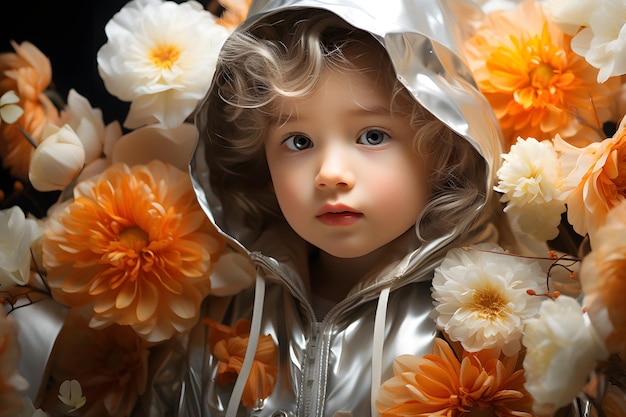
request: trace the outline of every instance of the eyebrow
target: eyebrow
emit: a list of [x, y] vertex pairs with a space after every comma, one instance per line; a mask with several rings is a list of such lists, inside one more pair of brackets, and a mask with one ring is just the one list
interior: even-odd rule
[[[373, 115], [386, 116], [391, 114], [391, 109], [383, 105], [365, 106], [359, 106], [359, 107], [352, 109], [348, 112], [350, 116], [358, 116], [367, 117]], [[294, 123], [300, 121], [306, 121], [311, 118], [307, 114], [301, 117], [297, 112], [282, 113], [275, 117], [271, 117], [271, 124], [279, 126], [287, 125], [292, 122]]]

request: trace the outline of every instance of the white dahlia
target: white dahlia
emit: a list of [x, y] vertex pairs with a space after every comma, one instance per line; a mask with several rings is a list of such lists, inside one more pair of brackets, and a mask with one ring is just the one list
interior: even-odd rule
[[509, 255], [500, 248], [492, 245], [482, 244], [465, 249], [459, 248], [450, 250], [443, 262], [435, 271], [433, 282], [434, 315], [438, 329], [445, 331], [451, 340], [460, 342], [466, 351], [474, 352], [489, 348], [509, 356], [516, 354], [521, 346], [522, 329], [525, 321], [537, 313], [543, 297], [528, 295], [527, 290], [542, 293], [541, 286], [545, 284], [546, 275], [536, 261]]

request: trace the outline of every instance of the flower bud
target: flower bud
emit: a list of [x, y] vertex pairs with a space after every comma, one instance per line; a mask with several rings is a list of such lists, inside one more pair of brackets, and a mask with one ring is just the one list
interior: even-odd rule
[[0, 210], [0, 251], [0, 290], [5, 290], [16, 285], [23, 285], [28, 283], [30, 274], [30, 264], [31, 254], [30, 249], [31, 243], [40, 235], [39, 230], [35, 221], [31, 219], [26, 219], [24, 214], [19, 207], [15, 206], [5, 210]]
[[40, 191], [62, 190], [74, 180], [84, 165], [85, 159], [85, 152], [82, 143], [71, 127], [66, 125], [60, 128], [56, 126], [50, 125], [44, 130], [43, 140], [38, 146], [33, 154], [30, 164], [29, 178], [34, 188]]

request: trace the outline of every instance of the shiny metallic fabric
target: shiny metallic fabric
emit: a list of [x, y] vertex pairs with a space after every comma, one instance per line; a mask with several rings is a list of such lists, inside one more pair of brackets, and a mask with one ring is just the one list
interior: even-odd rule
[[[207, 215], [227, 239], [233, 251], [248, 259], [256, 271], [256, 285], [228, 298], [209, 297], [202, 314], [231, 326], [240, 318], [252, 319], [255, 302], [262, 306], [258, 333], [272, 336], [279, 348], [279, 371], [276, 385], [270, 396], [255, 409], [239, 406], [230, 414], [240, 416], [363, 417], [372, 415], [372, 364], [381, 363], [381, 382], [393, 376], [392, 361], [400, 354], [422, 355], [430, 352], [436, 330], [430, 314], [432, 309], [430, 279], [450, 243], [461, 231], [456, 231], [421, 246], [413, 235], [405, 237], [398, 262], [379, 274], [367, 277], [323, 317], [316, 316], [303, 279], [297, 271], [306, 263], [306, 251], [291, 242], [289, 231], [269, 228], [251, 242], [241, 238], [248, 233], [237, 220], [243, 214], [223, 211], [222, 204], [210, 187], [210, 173], [205, 159], [206, 143], [200, 139], [190, 169], [198, 199]], [[237, 30], [246, 30], [277, 12], [295, 8], [327, 9], [355, 27], [371, 32], [388, 51], [398, 76], [418, 102], [474, 146], [487, 162], [485, 193], [490, 194], [496, 164], [501, 152], [499, 126], [488, 104], [478, 91], [460, 54], [460, 43], [471, 29], [472, 18], [480, 16], [480, 11], [471, 3], [461, 0], [283, 0], [271, 1], [261, 0], [253, 4], [249, 17]], [[216, 362], [207, 346], [206, 326], [200, 323], [188, 338], [172, 341], [163, 351], [151, 393], [141, 407], [150, 416], [225, 416], [233, 389], [215, 384]], [[494, 228], [484, 227], [475, 241], [495, 240]], [[385, 309], [384, 322], [379, 326], [375, 325], [377, 309]], [[373, 348], [376, 341], [382, 342], [382, 353]]]

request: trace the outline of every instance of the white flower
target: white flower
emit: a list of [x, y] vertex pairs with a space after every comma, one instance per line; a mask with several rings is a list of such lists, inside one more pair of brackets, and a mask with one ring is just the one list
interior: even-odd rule
[[255, 277], [255, 271], [254, 267], [247, 258], [234, 251], [226, 251], [222, 253], [211, 274], [211, 291], [213, 295], [221, 297], [230, 296], [236, 294], [244, 289], [249, 287], [253, 284]]
[[626, 74], [626, 0], [603, 0], [599, 6], [595, 5], [589, 20], [589, 26], [580, 31], [572, 40], [571, 45], [572, 49], [578, 54], [585, 57], [586, 61], [599, 70], [597, 81], [603, 84], [609, 77]]
[[196, 144], [198, 133], [194, 125], [190, 123], [184, 123], [174, 128], [167, 128], [159, 124], [146, 126], [135, 130], [121, 137], [116, 143], [111, 153], [112, 163], [122, 162], [130, 166], [141, 164], [147, 164], [153, 160], [159, 160], [173, 165], [182, 170], [187, 171], [190, 159]]
[[517, 6], [522, 0], [480, 0], [476, 2], [480, 5], [483, 12], [487, 14], [495, 11], [502, 10], [514, 10]]
[[545, 0], [544, 5], [545, 9], [550, 13], [552, 21], [558, 25], [562, 30], [568, 34], [573, 35], [578, 31], [581, 26], [584, 27], [589, 25], [589, 18], [592, 13], [598, 6], [597, 0]]
[[561, 220], [561, 215], [566, 209], [558, 184], [561, 178], [560, 164], [553, 145], [549, 140], [540, 142], [533, 138], [522, 139], [518, 138], [516, 144], [512, 145], [508, 153], [502, 155], [504, 161], [497, 173], [499, 183], [494, 189], [503, 194], [501, 201], [507, 203], [505, 209], [513, 225], [520, 231], [531, 235], [542, 241], [553, 239], [558, 235], [558, 226]]
[[109, 125], [105, 126], [102, 115], [102, 111], [97, 108], [92, 108], [89, 100], [78, 93], [73, 88], [68, 93], [67, 109], [71, 118], [67, 123], [74, 131], [83, 145], [85, 152], [85, 164], [88, 164], [103, 155], [105, 143], [113, 141], [121, 136], [121, 129], [118, 122], [113, 122]]
[[562, 295], [555, 300], [548, 299], [543, 302], [538, 317], [528, 320], [524, 329], [523, 344], [527, 349], [523, 365], [525, 370], [526, 380], [525, 387], [534, 399], [534, 411], [540, 415], [551, 414], [557, 409], [570, 403], [581, 390], [598, 360], [606, 358], [608, 354], [575, 299]]
[[58, 398], [65, 404], [72, 407], [68, 412], [73, 412], [84, 406], [86, 402], [86, 397], [83, 396], [82, 392], [82, 388], [78, 380], [65, 380], [60, 385]]
[[49, 124], [44, 130], [43, 135], [44, 139], [36, 148], [31, 159], [29, 170], [29, 179], [34, 188], [40, 191], [62, 190], [74, 180], [84, 165], [85, 153], [82, 143], [74, 131], [69, 125], [65, 125], [60, 128]]
[[537, 262], [528, 259], [507, 255], [501, 248], [481, 243], [468, 249], [459, 248], [450, 250], [443, 262], [435, 271], [433, 281], [434, 314], [438, 328], [446, 332], [451, 339], [460, 342], [465, 350], [473, 352], [485, 349], [501, 350], [504, 354], [510, 356], [518, 352], [521, 346], [520, 341], [524, 322], [538, 311], [541, 301], [540, 297], [528, 295], [527, 290], [532, 290], [540, 294], [546, 276]]
[[104, 27], [109, 41], [97, 52], [98, 69], [107, 90], [122, 100], [132, 102], [124, 127], [135, 128], [158, 121], [168, 127], [176, 127], [185, 121], [208, 90], [215, 68], [218, 52], [230, 31], [224, 27], [216, 24], [216, 17], [205, 9], [199, 2], [191, 0], [178, 4], [174, 1], [152, 0], [133, 0], [125, 5]]
[[67, 113], [71, 119], [66, 123], [75, 131], [83, 146], [85, 151], [85, 165], [79, 176], [76, 180], [78, 182], [99, 174], [111, 165], [111, 153], [113, 148], [122, 135], [122, 130], [119, 122], [114, 121], [106, 125], [104, 123], [101, 110], [92, 107], [89, 101], [72, 89], [68, 95]]
[[13, 90], [9, 90], [0, 97], [0, 123], [3, 121], [10, 124], [18, 120], [24, 112], [24, 110], [16, 104], [20, 101], [18, 97]]
[[14, 206], [8, 209], [0, 210], [0, 290], [15, 286], [16, 284], [23, 285], [28, 283], [30, 274], [30, 266], [31, 256], [30, 247], [32, 242], [39, 237], [40, 232], [36, 221], [26, 218], [23, 211], [18, 206]]

